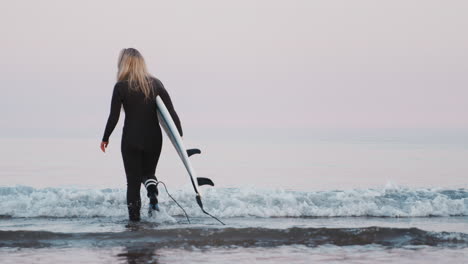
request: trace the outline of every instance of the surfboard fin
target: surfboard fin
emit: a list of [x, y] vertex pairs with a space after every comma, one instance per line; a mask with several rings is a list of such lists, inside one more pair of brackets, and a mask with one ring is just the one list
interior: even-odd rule
[[197, 178], [198, 186], [207, 185], [214, 186], [214, 184], [212, 180], [208, 178], [198, 177]]
[[201, 150], [199, 149], [187, 149], [187, 154], [189, 157], [195, 154], [201, 154]]

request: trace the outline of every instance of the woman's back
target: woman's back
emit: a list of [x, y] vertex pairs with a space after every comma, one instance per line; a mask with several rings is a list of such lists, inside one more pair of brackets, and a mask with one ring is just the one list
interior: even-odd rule
[[122, 147], [136, 147], [142, 149], [150, 149], [160, 145], [162, 139], [161, 130], [159, 126], [155, 100], [156, 96], [160, 96], [169, 110], [173, 119], [177, 126], [182, 136], [182, 131], [179, 118], [173, 107], [170, 97], [163, 85], [157, 78], [151, 78], [151, 82], [152, 96], [148, 99], [143, 92], [130, 88], [128, 81], [118, 81], [114, 87], [111, 104], [111, 110], [104, 134], [103, 141], [108, 141], [109, 137], [118, 121], [122, 104], [125, 112], [125, 120], [122, 137]]

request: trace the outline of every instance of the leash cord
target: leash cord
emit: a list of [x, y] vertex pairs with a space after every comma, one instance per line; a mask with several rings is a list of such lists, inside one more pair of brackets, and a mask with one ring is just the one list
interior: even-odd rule
[[[164, 182], [160, 181], [157, 181], [156, 186], [156, 188], [158, 184], [162, 184], [164, 186], [165, 190], [168, 195], [179, 207], [184, 213], [187, 220], [189, 224], [191, 223], [189, 218], [188, 215], [185, 210], [173, 197], [169, 192]], [[223, 225], [225, 225], [225, 223], [221, 221], [221, 220], [207, 212], [202, 208], [201, 208], [203, 212], [204, 213], [216, 220]]]
[[156, 184], [156, 188], [157, 186], [157, 185], [161, 183], [164, 187], [166, 192], [171, 199], [175, 202], [184, 213], [186, 218], [187, 219], [189, 224], [191, 223], [189, 218], [186, 212], [182, 206], [176, 201], [168, 191], [168, 190], [164, 182], [160, 181], [159, 180]]

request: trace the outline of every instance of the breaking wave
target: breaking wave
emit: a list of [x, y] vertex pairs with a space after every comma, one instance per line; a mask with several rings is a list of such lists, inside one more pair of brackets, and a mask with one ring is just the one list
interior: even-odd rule
[[[216, 188], [204, 189], [203, 199], [205, 207], [210, 213], [223, 218], [236, 217], [339, 217], [360, 216], [383, 217], [417, 217], [440, 216], [468, 216], [468, 190], [464, 189], [451, 190], [443, 189], [420, 189], [396, 187], [388, 187], [379, 189], [361, 189], [305, 192], [281, 190], [269, 190], [253, 188]], [[70, 188], [44, 188], [40, 189], [24, 186], [0, 187], [0, 216], [9, 217], [127, 217], [124, 189], [92, 189]], [[193, 191], [187, 190], [174, 190], [170, 193], [187, 211], [190, 216], [203, 216], [196, 203]], [[181, 211], [160, 187], [160, 206], [170, 215], [174, 216], [181, 215]], [[142, 200], [146, 203], [146, 195], [142, 192]]]

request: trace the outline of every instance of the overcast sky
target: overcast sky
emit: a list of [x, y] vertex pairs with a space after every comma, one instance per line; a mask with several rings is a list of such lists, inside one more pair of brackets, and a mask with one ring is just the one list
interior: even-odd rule
[[[117, 57], [121, 48], [132, 47], [139, 49], [147, 61], [150, 71], [163, 82], [171, 95], [186, 131], [193, 131], [204, 128], [251, 129], [267, 130], [281, 128], [306, 129], [437, 129], [468, 130], [468, 1], [394, 1], [332, 1], [271, 1], [238, 0], [234, 1], [118, 1], [114, 0], [88, 1], [17, 1], [0, 2], [1, 57], [0, 62], [1, 95], [0, 114], [0, 136], [90, 136], [100, 139], [108, 116], [111, 94], [115, 81]], [[118, 127], [123, 124], [123, 114]]]

